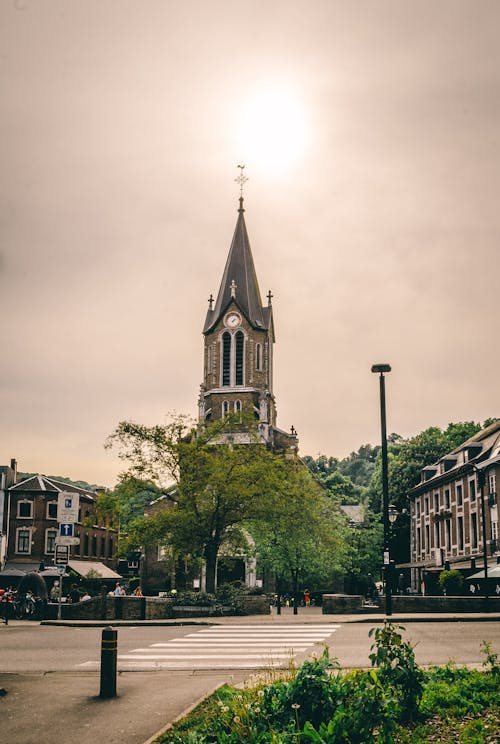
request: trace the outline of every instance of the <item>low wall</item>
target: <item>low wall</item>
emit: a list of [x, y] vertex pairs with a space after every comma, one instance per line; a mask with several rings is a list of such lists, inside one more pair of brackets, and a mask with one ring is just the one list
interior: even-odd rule
[[[139, 597], [131, 596], [119, 597], [104, 595], [74, 604], [63, 603], [61, 609], [62, 619], [101, 620], [152, 620], [212, 616], [209, 607], [197, 606], [175, 607], [173, 597]], [[261, 595], [244, 597], [241, 615], [255, 614], [269, 614], [270, 610], [268, 597]], [[58, 612], [58, 604], [48, 604], [44, 614], [47, 619], [56, 619]], [[232, 614], [229, 609], [226, 614]]]
[[[500, 612], [500, 597], [496, 596], [487, 598], [482, 597], [420, 596], [392, 595], [392, 612], [408, 614], [431, 613], [467, 613]], [[366, 605], [364, 596], [358, 595], [323, 594], [322, 609], [323, 614], [379, 614], [385, 612], [385, 601], [383, 595], [376, 605]]]

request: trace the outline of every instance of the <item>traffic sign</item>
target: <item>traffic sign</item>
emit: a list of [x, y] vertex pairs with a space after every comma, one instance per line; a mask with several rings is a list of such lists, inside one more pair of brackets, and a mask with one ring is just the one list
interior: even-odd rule
[[57, 544], [55, 547], [55, 554], [54, 561], [56, 565], [64, 566], [68, 564], [70, 548], [66, 545], [61, 545]]
[[72, 523], [62, 523], [62, 521], [59, 525], [59, 536], [62, 537], [74, 537], [74, 524]]
[[78, 522], [79, 502], [79, 494], [66, 491], [59, 492], [58, 501], [58, 521], [67, 523]]
[[57, 545], [75, 546], [80, 544], [80, 538], [78, 537], [65, 537], [59, 536], [55, 538], [55, 545]]

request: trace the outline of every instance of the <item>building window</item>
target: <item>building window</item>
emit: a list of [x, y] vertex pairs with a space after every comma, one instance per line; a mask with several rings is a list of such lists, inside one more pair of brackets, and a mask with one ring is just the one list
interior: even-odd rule
[[257, 371], [261, 371], [262, 369], [262, 345], [259, 343], [256, 344], [255, 361], [255, 367]]
[[435, 547], [438, 548], [440, 547], [440, 526], [439, 522], [436, 522], [434, 526], [435, 538]]
[[22, 500], [18, 501], [17, 510], [17, 517], [21, 519], [25, 519], [32, 518], [33, 514], [33, 501], [29, 500]]
[[429, 515], [429, 497], [425, 497], [425, 514], [426, 516]]
[[489, 476], [489, 494], [492, 495], [496, 495], [496, 474], [492, 472]]
[[429, 525], [425, 525], [425, 551], [427, 554], [430, 550], [430, 530]]
[[53, 554], [55, 551], [55, 541], [57, 534], [57, 530], [53, 529], [47, 529], [45, 532], [45, 554]]
[[457, 521], [458, 531], [458, 547], [459, 551], [463, 551], [464, 547], [464, 526], [463, 517], [459, 516]]
[[209, 375], [212, 371], [213, 367], [213, 351], [212, 346], [208, 346], [207, 349], [207, 372]]
[[229, 402], [226, 400], [224, 400], [222, 406], [222, 412], [223, 416], [226, 416], [229, 412]]
[[235, 336], [236, 353], [235, 376], [235, 385], [243, 385], [244, 383], [243, 375], [244, 365], [244, 335], [242, 331], [238, 331]]
[[223, 345], [222, 360], [222, 386], [230, 386], [231, 378], [230, 372], [231, 370], [231, 334], [227, 331], [223, 333], [222, 341]]
[[97, 538], [94, 534], [92, 537], [92, 556], [96, 556], [96, 558], [98, 554], [97, 549]]
[[234, 409], [235, 413], [241, 413], [242, 409], [242, 405], [240, 400], [236, 400], [234, 404]]
[[446, 550], [449, 552], [451, 549], [451, 520], [447, 519], [445, 523], [445, 542]]
[[473, 479], [469, 481], [469, 492], [470, 500], [471, 502], [475, 502], [476, 498], [476, 483], [475, 479]]
[[445, 509], [449, 510], [450, 508], [450, 491], [449, 489], [445, 489], [444, 493], [444, 497]]
[[27, 554], [31, 554], [31, 529], [21, 528], [16, 529], [16, 553]]
[[434, 511], [437, 512], [439, 511], [439, 493], [435, 493], [434, 496]]
[[471, 548], [478, 548], [478, 539], [477, 518], [477, 514], [472, 512], [471, 517]]
[[83, 549], [83, 555], [88, 557], [89, 553], [89, 538], [88, 534], [84, 534]]
[[463, 504], [463, 487], [461, 483], [457, 483], [459, 484], [456, 484], [456, 488], [457, 506], [462, 506]]
[[416, 501], [416, 514], [417, 518], [420, 518], [421, 514], [421, 508], [420, 499], [419, 497]]
[[112, 558], [113, 556], [113, 540], [114, 539], [110, 538], [108, 544], [108, 558]]
[[421, 551], [421, 530], [419, 526], [417, 529], [417, 556], [420, 557]]
[[57, 501], [51, 501], [47, 502], [47, 519], [57, 519], [58, 503]]

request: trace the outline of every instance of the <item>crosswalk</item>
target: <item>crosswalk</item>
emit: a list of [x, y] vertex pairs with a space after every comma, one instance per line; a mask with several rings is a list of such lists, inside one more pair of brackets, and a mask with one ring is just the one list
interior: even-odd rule
[[[135, 648], [118, 655], [118, 671], [163, 670], [251, 669], [285, 668], [300, 655], [313, 648], [315, 644], [321, 644], [341, 626], [334, 624], [304, 624], [300, 625], [279, 626], [259, 625], [214, 626], [196, 631], [169, 641], [155, 643], [143, 648]], [[99, 665], [98, 661], [88, 661], [77, 666], [91, 668]]]

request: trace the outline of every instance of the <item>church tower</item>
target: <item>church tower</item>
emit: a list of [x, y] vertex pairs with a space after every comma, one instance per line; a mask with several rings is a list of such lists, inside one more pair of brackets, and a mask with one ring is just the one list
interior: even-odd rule
[[[275, 341], [271, 291], [267, 296], [267, 304], [263, 306], [244, 217], [243, 194], [239, 200], [238, 215], [233, 237], [216, 301], [210, 296], [208, 310], [203, 330], [204, 340], [204, 371], [203, 382], [200, 387], [199, 410], [199, 422], [217, 420], [230, 413], [238, 413], [244, 410], [253, 412], [258, 424], [259, 433], [262, 441], [275, 451], [297, 451], [297, 437], [293, 426], [290, 434], [276, 428], [276, 409], [273, 388], [273, 345]], [[244, 433], [234, 434], [240, 442], [245, 441]]]

